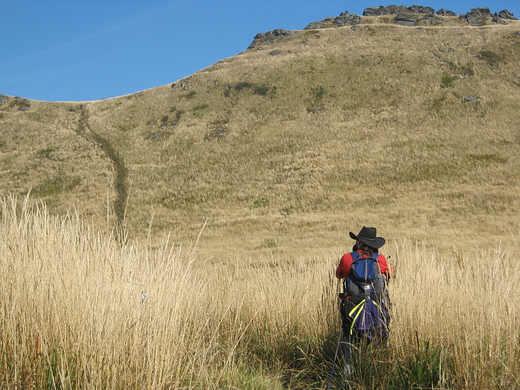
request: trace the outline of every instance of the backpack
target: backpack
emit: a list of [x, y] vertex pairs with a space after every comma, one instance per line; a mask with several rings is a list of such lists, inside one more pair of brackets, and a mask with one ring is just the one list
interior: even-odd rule
[[340, 293], [341, 303], [340, 309], [341, 311], [343, 331], [345, 335], [354, 335], [359, 338], [363, 338], [371, 340], [376, 340], [380, 341], [388, 338], [390, 331], [390, 314], [387, 308], [382, 302], [372, 299], [364, 299], [362, 296], [343, 298]]
[[374, 252], [371, 257], [363, 257], [357, 252], [350, 252], [353, 259], [348, 277], [345, 282], [345, 292], [340, 294], [341, 302], [340, 310], [345, 334], [356, 335], [362, 338], [383, 340], [387, 338], [389, 334], [390, 313], [389, 315], [390, 303], [388, 293], [386, 289], [386, 281], [381, 273], [377, 259], [380, 255]]
[[380, 271], [379, 265], [377, 260], [380, 254], [374, 252], [371, 257], [363, 257], [356, 251], [350, 253], [353, 259], [350, 269], [350, 272], [346, 281], [346, 291], [352, 296], [362, 294], [382, 294], [385, 287], [385, 281]]

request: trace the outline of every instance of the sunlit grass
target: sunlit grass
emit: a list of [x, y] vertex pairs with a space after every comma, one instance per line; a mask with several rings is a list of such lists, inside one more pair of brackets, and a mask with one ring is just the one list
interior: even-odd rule
[[[336, 297], [338, 286], [333, 275], [336, 264], [327, 254], [287, 262], [274, 253], [253, 261], [230, 258], [226, 264], [212, 264], [198, 261], [196, 247], [181, 249], [166, 239], [161, 247], [153, 250], [144, 243], [129, 243], [123, 246], [85, 225], [79, 216], [51, 217], [44, 207], [29, 209], [13, 198], [1, 201], [0, 245], [1, 249], [0, 275], [3, 281], [0, 290], [2, 316], [0, 378], [2, 388], [137, 388], [162, 389], [246, 387], [252, 389], [283, 388], [323, 388], [328, 379], [339, 326]], [[509, 388], [517, 387], [520, 377], [518, 320], [519, 286], [514, 277], [520, 270], [514, 258], [516, 241], [489, 251], [472, 250], [447, 256], [406, 241], [391, 242], [385, 249], [397, 267], [397, 274], [390, 284], [392, 300], [392, 334], [387, 349], [361, 350], [351, 382], [358, 388], [400, 388], [417, 385], [439, 388], [491, 388], [498, 382]], [[334, 384], [342, 379], [339, 366]]]

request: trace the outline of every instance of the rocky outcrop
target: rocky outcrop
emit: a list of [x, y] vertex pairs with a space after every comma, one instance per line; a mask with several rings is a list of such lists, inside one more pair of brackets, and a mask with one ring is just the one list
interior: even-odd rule
[[439, 16], [456, 16], [458, 15], [454, 12], [449, 10], [441, 9], [434, 13]]
[[501, 24], [505, 25], [506, 24], [505, 20], [504, 20], [498, 16], [499, 15], [495, 13], [492, 18], [491, 21], [494, 23]]
[[503, 10], [498, 13], [498, 17], [502, 18], [500, 19], [518, 20], [512, 13], [507, 10]]
[[490, 11], [490, 9], [486, 7], [484, 8], [473, 8], [470, 13], [476, 16], [492, 17], [493, 15]]
[[2, 94], [0, 94], [0, 105], [3, 105], [9, 102], [8, 107], [11, 108], [15, 108], [19, 110], [17, 111], [29, 111], [31, 108], [31, 103], [29, 99], [23, 98], [17, 96], [13, 97]]
[[445, 20], [433, 14], [428, 14], [424, 15], [407, 13], [400, 13], [394, 18], [393, 23], [397, 24], [411, 27], [416, 26], [419, 22], [423, 21], [427, 21], [429, 23], [433, 25], [445, 22]]
[[288, 36], [292, 34], [293, 32], [288, 30], [280, 29], [274, 29], [276, 30], [269, 31], [265, 33], [259, 33], [253, 38], [256, 39], [261, 39], [273, 37]]
[[418, 21], [418, 17], [415, 15], [408, 13], [398, 13], [394, 20], [394, 23], [397, 24], [411, 27], [416, 25]]
[[333, 18], [327, 18], [320, 21], [311, 23], [303, 29], [305, 30], [312, 29], [318, 29], [332, 27], [341, 27], [351, 25], [356, 25], [361, 23], [361, 16], [354, 14], [350, 14], [347, 10], [338, 16]]
[[252, 49], [257, 47], [263, 44], [273, 44], [277, 42], [281, 38], [289, 36], [295, 32], [291, 31], [282, 29], [276, 29], [263, 33], [259, 33], [255, 36], [253, 41], [247, 49]]
[[[446, 21], [440, 17], [456, 17], [457, 14], [449, 10], [441, 9], [436, 12], [432, 7], [413, 5], [409, 7], [402, 5], [388, 5], [390, 6], [368, 7], [363, 12], [363, 17], [373, 16], [396, 15], [392, 23], [411, 27], [426, 23], [432, 25], [440, 24]], [[472, 26], [480, 26], [490, 21], [495, 23], [506, 24], [505, 20], [518, 20], [512, 13], [507, 10], [503, 10], [498, 13], [492, 14], [489, 8], [474, 8], [469, 12], [458, 17]], [[326, 18], [320, 21], [313, 22], [306, 26], [304, 30], [320, 29], [337, 27], [350, 26], [354, 29], [363, 22], [361, 16], [346, 11], [335, 17]], [[264, 44], [273, 44], [284, 38], [298, 32], [279, 29], [257, 34], [248, 49], [256, 48]]]
[[383, 6], [375, 7], [369, 7], [364, 10], [363, 15], [364, 16], [378, 16], [389, 15], [407, 12], [407, 7], [405, 6], [401, 6], [391, 5], [387, 7]]
[[464, 21], [473, 26], [481, 26], [485, 23], [485, 18], [479, 17], [479, 15], [474, 14], [471, 12], [459, 16], [459, 19]]
[[391, 15], [395, 15], [403, 13], [422, 14], [432, 14], [435, 12], [434, 8], [415, 5], [409, 7], [403, 6], [391, 5], [386, 7], [385, 6], [373, 7], [366, 8], [363, 13], [363, 16], [374, 16]]
[[416, 5], [412, 5], [414, 6], [408, 7], [408, 11], [415, 14], [425, 14], [427, 15], [434, 14], [435, 10], [433, 8], [429, 7], [420, 6]]
[[469, 24], [473, 26], [479, 26], [483, 25], [488, 22], [490, 17], [493, 23], [506, 24], [506, 20], [518, 20], [512, 13], [507, 10], [503, 10], [498, 13], [492, 14], [489, 8], [485, 7], [486, 8], [474, 8], [469, 12], [465, 14], [459, 16], [459, 19], [466, 21]]
[[[449, 17], [458, 16], [453, 11], [442, 9], [436, 12], [433, 8], [429, 7], [414, 5], [410, 7], [393, 5], [388, 6], [370, 7], [364, 10], [363, 16], [372, 16], [395, 15], [394, 23], [407, 26], [415, 26], [420, 20], [426, 20], [434, 25], [443, 21], [439, 18], [431, 18], [430, 15], [445, 16]], [[504, 24], [506, 19], [513, 20], [518, 20], [512, 13], [507, 10], [499, 11], [501, 12], [493, 14], [488, 7], [474, 8], [468, 13], [460, 15], [459, 18], [474, 26], [480, 26], [486, 23], [490, 20], [495, 23], [499, 23]], [[417, 16], [427, 16], [421, 19]]]

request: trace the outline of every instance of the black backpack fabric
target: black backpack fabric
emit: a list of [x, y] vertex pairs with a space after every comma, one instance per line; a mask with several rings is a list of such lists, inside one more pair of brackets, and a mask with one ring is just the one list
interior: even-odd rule
[[390, 313], [389, 315], [390, 303], [388, 293], [386, 286], [386, 280], [381, 273], [377, 259], [381, 255], [374, 253], [369, 257], [363, 257], [356, 251], [351, 253], [353, 260], [348, 277], [345, 282], [344, 293], [340, 294], [341, 301], [340, 306], [344, 335], [353, 335], [371, 340], [375, 339], [379, 340], [386, 339], [389, 335]]
[[342, 297], [340, 293], [341, 301], [340, 308], [342, 320], [343, 334], [371, 340], [382, 341], [389, 337], [390, 330], [390, 314], [383, 300], [369, 299], [364, 299], [361, 295], [349, 297]]

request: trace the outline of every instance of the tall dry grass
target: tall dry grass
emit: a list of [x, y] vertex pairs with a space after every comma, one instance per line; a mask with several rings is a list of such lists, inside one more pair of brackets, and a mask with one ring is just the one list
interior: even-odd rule
[[429, 342], [440, 349], [442, 357], [438, 362], [445, 364], [445, 368], [438, 367], [444, 376], [442, 385], [446, 388], [511, 388], [520, 388], [520, 314], [517, 309], [520, 303], [520, 285], [516, 277], [520, 271], [520, 264], [517, 260], [518, 249], [516, 240], [512, 237], [512, 242], [500, 244], [493, 250], [470, 250], [449, 256], [437, 254], [434, 250], [404, 242], [395, 245], [400, 272], [393, 282], [392, 293], [394, 304], [394, 322], [392, 343], [400, 360], [417, 352], [417, 339]]
[[[0, 326], [0, 388], [97, 389], [230, 389], [323, 388], [327, 381], [339, 326], [336, 304], [337, 283], [332, 275], [337, 261], [331, 252], [320, 257], [286, 261], [273, 253], [259, 260], [230, 259], [226, 264], [209, 264], [198, 259], [196, 248], [181, 248], [165, 237], [162, 247], [153, 249], [145, 242], [121, 245], [84, 224], [78, 215], [56, 217], [49, 215], [44, 206], [30, 209], [15, 198], [1, 199], [0, 244], [0, 308], [3, 319]], [[393, 301], [393, 332], [384, 356], [365, 355], [350, 383], [353, 388], [408, 388], [424, 380], [417, 367], [424, 363], [424, 371], [435, 373], [427, 388], [520, 388], [520, 315], [515, 309], [519, 306], [520, 287], [516, 279], [520, 266], [514, 257], [517, 247], [504, 245], [488, 252], [469, 251], [451, 256], [437, 255], [434, 250], [402, 241], [387, 244], [386, 250], [398, 267], [397, 275], [390, 285]], [[370, 362], [378, 367], [369, 378], [360, 370]]]
[[[43, 206], [30, 210], [12, 198], [1, 200], [1, 307], [2, 314], [0, 378], [1, 388], [103, 388], [112, 389], [217, 388], [235, 382], [238, 369], [258, 370], [250, 349], [282, 350], [281, 339], [293, 344], [291, 337], [299, 336], [298, 329], [303, 330], [313, 344], [318, 343], [333, 311], [333, 305], [323, 298], [328, 270], [314, 262], [292, 266], [290, 272], [280, 260], [258, 265], [229, 264], [225, 269], [214, 269], [198, 263], [193, 251], [179, 249], [166, 238], [161, 248], [151, 251], [145, 243], [120, 246], [113, 239], [102, 236], [83, 224], [78, 216], [51, 217]], [[310, 268], [322, 268], [320, 273], [305, 272]]]

